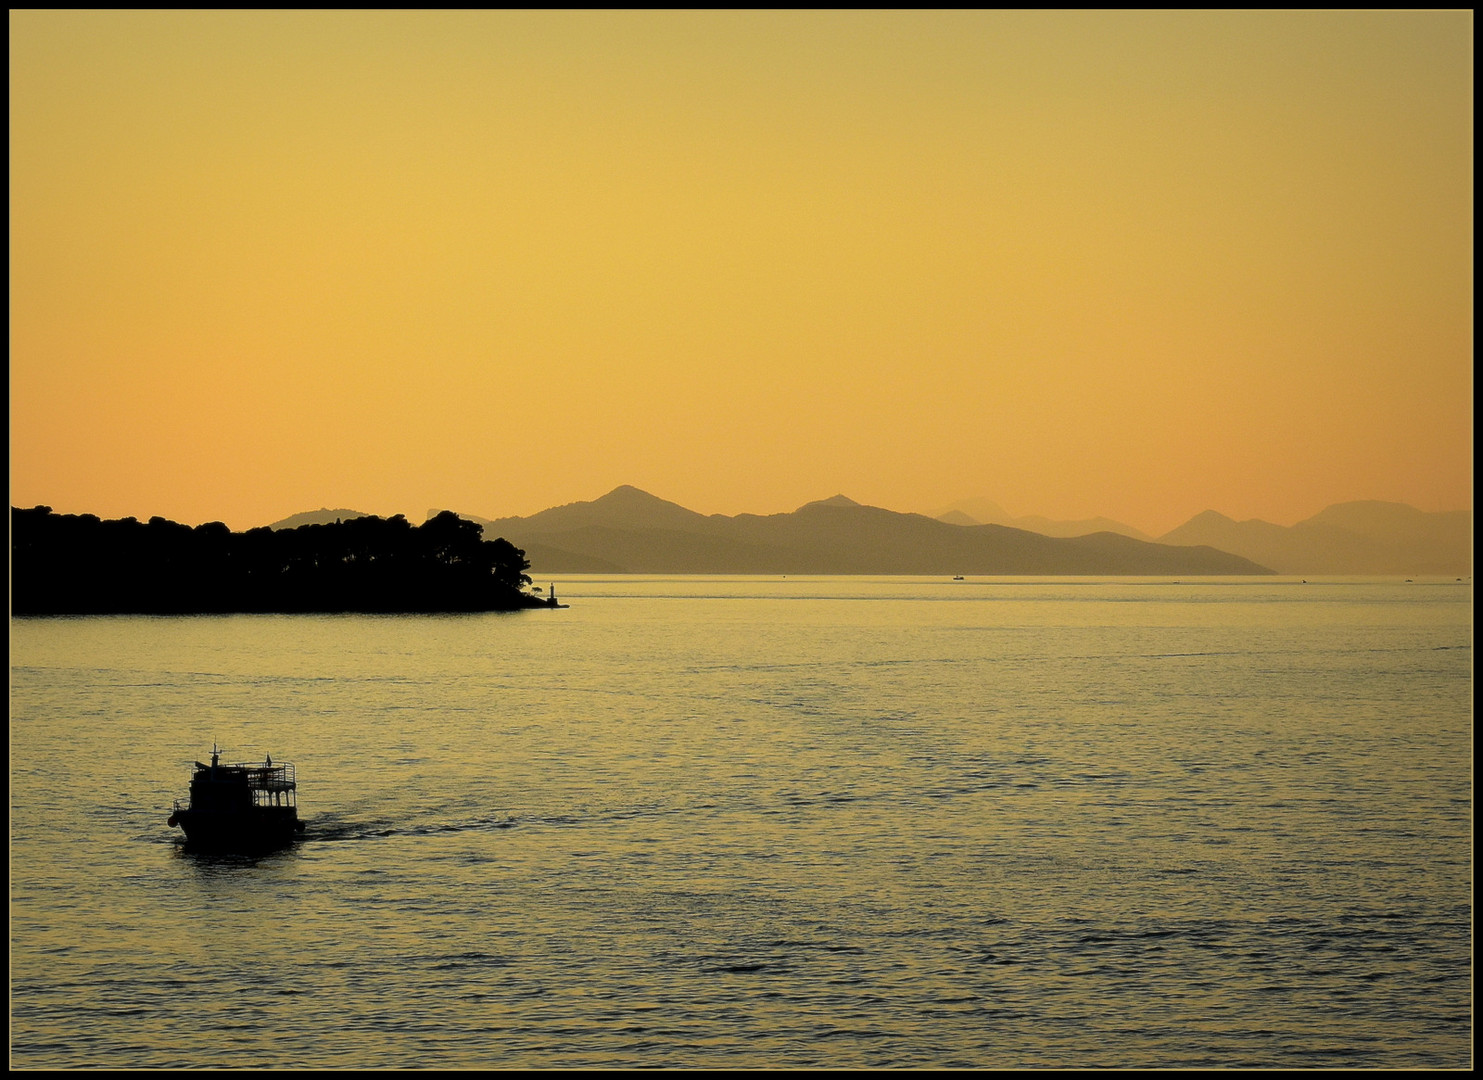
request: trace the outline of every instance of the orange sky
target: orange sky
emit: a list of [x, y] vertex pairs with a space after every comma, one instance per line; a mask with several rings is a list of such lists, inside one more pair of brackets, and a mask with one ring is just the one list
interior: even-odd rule
[[779, 512], [837, 492], [892, 509], [932, 512], [961, 499], [987, 496], [1015, 514], [1113, 517], [1157, 535], [1205, 509], [1289, 524], [1337, 501], [1386, 498], [1437, 511], [1472, 507], [1472, 12], [1242, 13], [10, 13], [11, 504], [250, 527], [322, 505], [420, 519], [433, 506], [489, 517], [528, 513], [632, 484], [702, 512]]

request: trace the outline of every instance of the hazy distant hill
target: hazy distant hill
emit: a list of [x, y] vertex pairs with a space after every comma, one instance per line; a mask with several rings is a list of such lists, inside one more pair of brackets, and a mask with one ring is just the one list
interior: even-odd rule
[[1355, 574], [1359, 575], [1472, 574], [1472, 512], [1426, 512], [1398, 503], [1361, 501], [1337, 504], [1288, 528], [1256, 519], [1238, 522], [1214, 511], [1207, 511], [1160, 538], [1159, 543], [1208, 545], [1244, 556], [1284, 574]]
[[331, 510], [323, 508], [317, 511], [302, 512], [270, 524], [269, 528], [274, 530], [291, 529], [310, 524], [333, 524], [338, 520], [350, 520], [372, 515], [359, 511], [344, 509]]
[[937, 515], [936, 519], [950, 524], [970, 526], [984, 523], [959, 510], [949, 510]]
[[1056, 537], [1075, 537], [1097, 532], [1111, 532], [1150, 542], [1153, 538], [1131, 526], [1103, 517], [1075, 520], [1058, 520], [1036, 515], [1015, 518], [989, 499], [978, 498], [961, 502], [934, 515], [935, 519], [958, 525], [999, 524]]
[[1012, 525], [1014, 518], [1000, 505], [986, 498], [980, 497], [960, 501], [934, 515], [938, 520], [945, 520], [951, 515], [954, 519], [952, 523], [961, 524], [989, 524]]
[[533, 574], [599, 572], [664, 573], [963, 574], [1212, 575], [1270, 573], [1255, 562], [1217, 550], [1158, 544], [1108, 532], [1063, 539], [994, 524], [959, 525], [859, 504], [843, 496], [810, 503], [791, 513], [770, 515], [702, 515], [627, 485], [599, 499], [555, 507], [524, 518], [471, 519], [485, 525], [485, 537], [504, 537], [527, 552]]

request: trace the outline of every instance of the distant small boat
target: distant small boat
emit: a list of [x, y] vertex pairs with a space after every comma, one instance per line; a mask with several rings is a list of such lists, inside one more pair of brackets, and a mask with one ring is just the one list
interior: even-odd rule
[[210, 766], [196, 761], [187, 804], [176, 801], [168, 825], [183, 828], [188, 846], [201, 849], [235, 851], [265, 850], [289, 845], [305, 827], [296, 814], [296, 784], [293, 764], [274, 764], [269, 754], [263, 763], [220, 764], [218, 748], [213, 747]]

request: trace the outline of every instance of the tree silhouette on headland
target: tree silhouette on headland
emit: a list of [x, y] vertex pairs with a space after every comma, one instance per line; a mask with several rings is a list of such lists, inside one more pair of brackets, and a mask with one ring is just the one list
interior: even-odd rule
[[44, 505], [28, 510], [12, 508], [12, 613], [49, 614], [288, 612], [364, 612], [387, 613], [509, 610], [549, 604], [523, 591], [530, 581], [525, 553], [504, 539], [483, 540], [483, 527], [446, 510], [415, 528], [401, 514], [385, 520], [375, 516], [275, 531], [264, 526], [235, 534], [219, 521], [192, 527], [161, 518], [102, 520], [93, 515], [57, 515]]

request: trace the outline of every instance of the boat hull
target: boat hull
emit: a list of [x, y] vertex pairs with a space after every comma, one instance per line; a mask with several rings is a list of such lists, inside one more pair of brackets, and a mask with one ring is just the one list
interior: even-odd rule
[[218, 812], [181, 809], [172, 816], [170, 824], [180, 826], [185, 834], [187, 846], [200, 850], [251, 851], [270, 850], [291, 845], [304, 828], [293, 807], [257, 807], [247, 812]]

